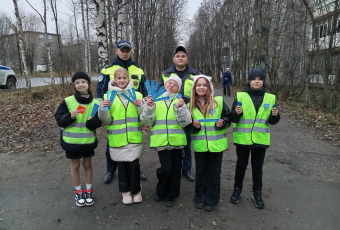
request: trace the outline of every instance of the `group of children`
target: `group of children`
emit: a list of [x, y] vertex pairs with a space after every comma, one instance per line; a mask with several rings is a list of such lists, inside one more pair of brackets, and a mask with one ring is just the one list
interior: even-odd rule
[[[140, 184], [140, 170], [139, 159], [143, 152], [142, 145], [143, 141], [142, 122], [152, 127], [150, 139], [150, 147], [158, 152], [161, 167], [156, 170], [158, 181], [153, 197], [156, 202], [163, 200], [166, 207], [172, 207], [175, 200], [180, 194], [182, 154], [183, 148], [187, 145], [186, 132], [190, 132], [195, 155], [196, 169], [195, 192], [194, 200], [196, 208], [211, 211], [215, 205], [219, 202], [220, 192], [221, 169], [223, 152], [228, 146], [226, 131], [233, 121], [233, 139], [236, 146], [237, 160], [234, 190], [229, 202], [238, 203], [241, 196], [243, 179], [247, 167], [250, 151], [253, 176], [253, 198], [256, 207], [263, 208], [264, 204], [261, 196], [262, 184], [262, 170], [266, 149], [270, 144], [269, 124], [275, 125], [280, 119], [275, 101], [275, 96], [266, 92], [264, 73], [260, 70], [253, 70], [249, 76], [249, 80], [244, 92], [237, 93], [231, 112], [221, 96], [214, 96], [214, 88], [210, 77], [203, 75], [194, 76], [190, 102], [187, 106], [178, 93], [182, 85], [181, 79], [175, 74], [166, 79], [164, 86], [166, 91], [162, 96], [168, 99], [159, 101], [149, 95], [143, 99], [141, 94], [136, 91], [134, 101], [129, 100], [126, 96], [131, 92], [133, 87], [126, 69], [120, 68], [115, 71], [113, 80], [109, 82], [109, 91], [116, 91], [117, 95], [112, 103], [106, 95], [101, 103], [98, 112], [91, 118], [91, 112], [95, 103], [99, 104], [97, 100], [93, 98], [90, 90], [91, 82], [87, 74], [82, 72], [76, 73], [72, 79], [76, 91], [74, 95], [66, 98], [60, 105], [55, 115], [58, 124], [61, 128], [61, 145], [66, 152], [66, 157], [71, 159], [71, 174], [75, 188], [75, 199], [78, 206], [90, 205], [94, 203], [93, 196], [91, 159], [97, 146], [96, 130], [102, 123], [106, 124], [107, 134], [111, 158], [118, 162], [118, 168], [119, 190], [122, 194], [122, 201], [125, 205], [142, 202], [142, 188]], [[81, 189], [79, 170], [81, 157], [85, 171], [86, 189]], [[85, 111], [79, 112], [78, 106], [85, 106]]]

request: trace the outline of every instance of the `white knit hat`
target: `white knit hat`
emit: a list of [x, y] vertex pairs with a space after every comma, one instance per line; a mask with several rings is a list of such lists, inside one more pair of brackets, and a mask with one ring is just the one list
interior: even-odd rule
[[166, 80], [166, 81], [164, 85], [164, 87], [169, 80], [174, 80], [178, 85], [178, 90], [177, 94], [180, 90], [182, 85], [182, 81], [177, 75], [173, 74]]

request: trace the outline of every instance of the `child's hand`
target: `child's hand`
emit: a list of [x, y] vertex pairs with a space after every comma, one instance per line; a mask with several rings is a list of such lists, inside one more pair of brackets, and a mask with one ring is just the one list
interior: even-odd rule
[[148, 107], [152, 107], [154, 104], [153, 100], [155, 100], [150, 96], [152, 95], [148, 95], [147, 98], [147, 105]]
[[93, 117], [89, 116], [88, 120], [91, 120], [92, 118]]
[[277, 116], [278, 114], [278, 108], [272, 108], [272, 116]]
[[106, 107], [107, 107], [111, 106], [111, 102], [108, 100], [104, 100], [103, 102], [103, 106]]
[[76, 117], [79, 113], [79, 111], [78, 110], [75, 110], [71, 111], [71, 119], [75, 119]]
[[184, 104], [184, 100], [181, 98], [179, 98], [179, 102], [177, 103], [176, 108], [179, 108], [183, 106]]
[[219, 119], [219, 120], [220, 121], [216, 122], [216, 126], [218, 127], [222, 127], [223, 123], [223, 119]]
[[200, 126], [201, 126], [199, 121], [198, 120], [194, 120], [193, 125], [195, 126], [193, 127], [200, 128]]
[[235, 110], [237, 114], [241, 114], [243, 111], [241, 106], [237, 106], [236, 105]]
[[136, 106], [141, 106], [142, 104], [142, 100], [140, 99], [136, 99], [133, 104]]

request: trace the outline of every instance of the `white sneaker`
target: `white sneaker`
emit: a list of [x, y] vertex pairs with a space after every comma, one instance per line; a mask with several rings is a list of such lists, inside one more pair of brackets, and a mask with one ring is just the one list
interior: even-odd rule
[[85, 190], [85, 204], [88, 205], [92, 205], [94, 204], [93, 193], [94, 190], [92, 189], [88, 189], [90, 190]]
[[121, 201], [125, 204], [132, 204], [133, 202], [133, 200], [130, 192], [125, 192], [127, 193], [122, 193], [123, 200]]
[[133, 195], [133, 203], [141, 203], [142, 201], [141, 189], [137, 194]]
[[82, 207], [80, 206], [85, 206], [84, 191], [85, 190], [75, 190], [74, 193], [75, 193], [75, 197], [76, 205]]

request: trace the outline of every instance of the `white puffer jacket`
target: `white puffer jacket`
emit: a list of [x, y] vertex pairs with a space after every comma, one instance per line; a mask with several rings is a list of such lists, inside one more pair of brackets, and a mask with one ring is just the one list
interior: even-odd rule
[[[126, 161], [129, 162], [133, 161], [141, 156], [143, 151], [142, 147], [142, 143], [137, 143], [139, 144], [129, 144], [125, 146], [117, 148], [110, 147], [110, 153], [111, 159], [115, 161], [122, 162]], [[125, 109], [126, 108], [128, 104], [128, 100], [124, 97], [122, 96], [122, 92], [123, 93], [129, 96], [128, 89], [132, 90], [132, 87], [131, 80], [128, 85], [124, 90], [115, 86], [113, 86], [115, 80], [111, 80], [108, 85], [108, 90], [110, 91], [114, 90], [117, 91], [117, 95], [121, 100], [124, 105]], [[107, 112], [101, 102], [98, 114], [99, 119], [100, 119], [103, 123], [108, 124], [112, 123], [112, 117], [109, 110]], [[138, 113], [138, 115], [141, 115], [143, 111], [144, 107], [144, 101], [142, 106], [137, 107]]]

